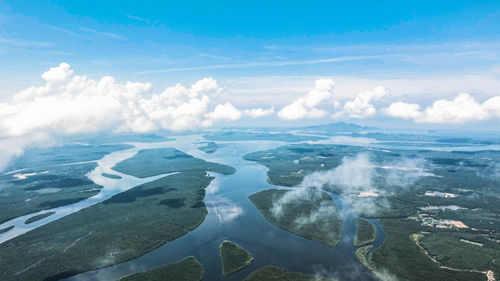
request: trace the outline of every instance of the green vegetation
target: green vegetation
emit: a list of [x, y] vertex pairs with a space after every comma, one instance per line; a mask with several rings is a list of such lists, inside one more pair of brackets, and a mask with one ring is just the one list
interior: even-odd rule
[[159, 149], [153, 149], [141, 150], [133, 157], [122, 161], [116, 164], [112, 169], [120, 172], [126, 174], [141, 178], [159, 175], [167, 173], [187, 171], [211, 171], [223, 174], [231, 174], [235, 172], [234, 168], [229, 166], [205, 161], [182, 152], [173, 148], [163, 148]]
[[120, 281], [163, 281], [167, 280], [184, 281], [200, 281], [203, 279], [204, 271], [202, 265], [197, 261], [195, 257], [191, 256], [178, 262], [144, 272], [134, 274], [120, 279]]
[[332, 281], [334, 280], [324, 278], [320, 276], [300, 273], [294, 272], [289, 272], [285, 269], [279, 267], [273, 266], [266, 266], [253, 272], [247, 277], [243, 281], [284, 281], [282, 280], [291, 281]]
[[5, 228], [0, 229], [0, 234], [4, 233], [14, 228], [14, 226], [10, 226]]
[[105, 177], [113, 179], [121, 179], [122, 177], [118, 175], [107, 173], [104, 173], [100, 174], [104, 177]]
[[[326, 185], [321, 188], [344, 195], [357, 215], [364, 218], [380, 218], [386, 233], [386, 240], [381, 247], [366, 256], [370, 248], [360, 247], [357, 252], [358, 258], [380, 278], [386, 270], [401, 280], [482, 280], [487, 278], [480, 272], [491, 268], [498, 277], [498, 255], [500, 251], [497, 246], [500, 239], [500, 191], [498, 187], [500, 180], [500, 163], [495, 159], [500, 159], [500, 151], [453, 152], [422, 150], [379, 149], [338, 145], [299, 144], [279, 147], [275, 149], [247, 154], [244, 159], [257, 162], [269, 168], [268, 183], [284, 186], [294, 186], [300, 183], [305, 176], [317, 171], [329, 170], [340, 165], [345, 156], [351, 157], [361, 152], [368, 153], [375, 167], [371, 175], [372, 188], [381, 195], [377, 197], [367, 197], [357, 196], [356, 192], [342, 186]], [[369, 230], [360, 231], [355, 245], [364, 245], [373, 239], [373, 229], [371, 225]], [[422, 163], [423, 172], [412, 178], [410, 171], [416, 167], [404, 163], [416, 160]], [[466, 142], [472, 145], [476, 141], [457, 139], [444, 139], [430, 138], [445, 146], [458, 142]], [[426, 224], [416, 219], [415, 214], [432, 218], [437, 224]], [[360, 135], [363, 136], [391, 140], [398, 139], [391, 135], [379, 135], [375, 134]], [[421, 245], [417, 245], [410, 237], [422, 232], [432, 232], [421, 237]], [[408, 135], [401, 137], [413, 141], [419, 141], [419, 136]], [[461, 229], [454, 227], [450, 221], [458, 225], [465, 224]], [[482, 248], [475, 253], [470, 253], [474, 247]], [[364, 228], [358, 222], [358, 229]], [[366, 208], [357, 208], [360, 206], [370, 206]], [[398, 177], [402, 180], [393, 180]]]
[[29, 218], [25, 221], [25, 224], [29, 224], [45, 218], [54, 214], [56, 213], [52, 211], [51, 212], [47, 212], [42, 214], [36, 215]]
[[226, 240], [219, 245], [220, 252], [223, 268], [223, 275], [226, 276], [232, 274], [241, 270], [247, 267], [252, 263], [253, 259], [250, 253], [236, 244]]
[[[197, 227], [204, 219], [207, 214], [207, 210], [203, 201], [206, 187], [213, 179], [198, 167], [178, 166], [181, 172], [146, 183], [114, 196], [108, 200], [79, 211], [23, 234], [0, 245], [0, 266], [3, 270], [0, 274], [0, 280], [56, 280], [73, 275], [123, 262], [140, 256], [180, 236]], [[229, 167], [210, 162], [209, 168], [224, 170]]]
[[204, 144], [203, 146], [199, 146], [198, 149], [204, 152], [209, 154], [212, 153], [216, 152], [221, 146], [217, 144], [214, 142], [206, 142], [202, 143]]
[[500, 274], [500, 244], [489, 240], [483, 237], [478, 235], [456, 232], [438, 232], [418, 236], [418, 243], [433, 257], [442, 265], [454, 268], [476, 270], [484, 271], [489, 270], [493, 270], [496, 274]]
[[[303, 237], [309, 239], [319, 242], [327, 246], [333, 247], [340, 241], [342, 229], [342, 219], [335, 203], [330, 196], [321, 191], [314, 189], [308, 189], [307, 196], [293, 194], [294, 191], [272, 189], [256, 193], [249, 196], [251, 201], [269, 222], [282, 229]], [[280, 202], [279, 209], [281, 210], [277, 215], [274, 211], [276, 202]], [[284, 203], [279, 200], [283, 198], [288, 198]]]
[[287, 133], [279, 133], [257, 132], [233, 131], [227, 131], [229, 132], [217, 133], [203, 136], [206, 140], [217, 141], [264, 141], [262, 140], [271, 141], [296, 142], [307, 141], [315, 141], [327, 138], [315, 136], [298, 135]]
[[31, 169], [15, 174], [4, 175], [0, 176], [0, 184], [2, 187], [0, 190], [0, 223], [7, 221], [14, 218], [48, 209], [75, 203], [90, 197], [98, 193], [102, 187], [94, 183], [89, 179], [85, 175], [96, 167], [96, 162], [71, 165], [52, 166], [45, 168]]
[[465, 281], [472, 280], [486, 280], [485, 275], [480, 273], [456, 271], [442, 268], [436, 263], [411, 239], [412, 235], [421, 231], [421, 227], [417, 222], [406, 219], [382, 219], [381, 223], [387, 236], [382, 246], [375, 250], [369, 258], [372, 268], [380, 275], [385, 269], [399, 278], [405, 280], [461, 280]]
[[341, 163], [342, 157], [347, 155], [356, 153], [359, 149], [345, 146], [298, 144], [279, 147], [272, 150], [255, 152], [245, 155], [243, 159], [257, 162], [269, 168], [267, 174], [269, 183], [282, 186], [294, 186], [298, 184], [302, 181], [303, 177], [315, 171], [323, 171], [331, 169], [337, 166]]
[[354, 239], [354, 246], [358, 247], [361, 246], [371, 243], [375, 240], [376, 236], [376, 230], [374, 226], [369, 222], [365, 220], [360, 218], [356, 218], [356, 235]]

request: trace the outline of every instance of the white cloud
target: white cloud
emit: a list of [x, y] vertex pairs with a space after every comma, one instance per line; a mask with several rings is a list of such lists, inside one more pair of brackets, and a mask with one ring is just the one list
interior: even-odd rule
[[492, 117], [500, 118], [500, 96], [495, 96], [485, 101], [482, 105], [482, 106], [490, 115]]
[[348, 101], [345, 103], [342, 110], [332, 115], [332, 118], [337, 118], [346, 117], [359, 119], [369, 117], [375, 115], [377, 111], [375, 107], [371, 102], [375, 101], [380, 99], [387, 94], [387, 90], [383, 87], [377, 87], [372, 90], [359, 93], [354, 100]]
[[473, 97], [469, 94], [465, 93], [460, 93], [454, 100], [447, 100], [443, 99], [434, 101], [433, 105], [426, 107], [423, 111], [418, 104], [411, 104], [400, 101], [392, 104], [388, 107], [381, 110], [386, 114], [393, 117], [407, 119], [411, 119], [418, 123], [432, 123], [455, 124], [462, 124], [467, 122], [487, 120], [500, 117], [500, 96], [492, 97], [481, 104]]
[[286, 106], [278, 112], [278, 116], [282, 119], [289, 120], [294, 120], [306, 118], [320, 118], [326, 116], [328, 113], [324, 110], [317, 108], [317, 106], [326, 101], [331, 100], [333, 103], [333, 91], [335, 83], [330, 79], [319, 79], [315, 81], [315, 88], [306, 95], [297, 99], [290, 104]]
[[406, 119], [416, 119], [420, 117], [421, 116], [420, 107], [418, 104], [411, 104], [400, 101], [399, 102], [393, 103], [387, 108], [382, 109], [382, 112], [388, 115], [399, 118]]
[[244, 112], [247, 115], [253, 118], [258, 118], [270, 115], [274, 113], [274, 106], [271, 107], [267, 109], [259, 108], [245, 109]]
[[65, 63], [61, 63], [59, 66], [50, 68], [49, 71], [45, 72], [42, 76], [43, 79], [47, 81], [47, 83], [54, 83], [61, 82], [65, 80], [73, 74], [74, 72], [71, 68], [69, 64]]
[[211, 120], [215, 121], [224, 120], [229, 120], [234, 121], [240, 119], [242, 115], [241, 111], [235, 108], [231, 103], [227, 102], [228, 103], [217, 105], [215, 109], [211, 112], [207, 114], [207, 117]]
[[37, 144], [39, 140], [47, 141], [58, 135], [92, 133], [101, 131], [120, 132], [146, 132], [160, 129], [177, 131], [213, 125], [212, 123], [226, 120], [235, 121], [243, 114], [230, 103], [216, 105], [211, 101], [211, 97], [222, 91], [215, 79], [205, 78], [188, 87], [179, 84], [168, 88], [159, 94], [149, 94], [151, 84], [135, 82], [117, 83], [113, 77], [107, 75], [98, 80], [76, 75], [68, 64], [62, 63], [57, 67], [53, 67], [42, 75], [46, 85], [32, 87], [15, 94], [10, 101], [0, 104], [0, 140], [10, 142], [8, 150], [0, 151], [0, 168], [10, 156], [21, 153], [24, 147], [33, 144]]

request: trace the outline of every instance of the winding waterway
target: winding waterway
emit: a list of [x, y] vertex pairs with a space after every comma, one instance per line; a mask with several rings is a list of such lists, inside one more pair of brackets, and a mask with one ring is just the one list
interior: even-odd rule
[[[344, 215], [342, 239], [338, 245], [331, 248], [280, 229], [268, 222], [248, 200], [249, 195], [266, 189], [279, 188], [266, 182], [267, 168], [257, 163], [243, 160], [245, 154], [256, 151], [270, 149], [283, 145], [283, 142], [217, 142], [223, 146], [215, 153], [209, 154], [199, 151], [194, 143], [203, 139], [188, 137], [183, 137], [166, 144], [196, 157], [233, 166], [237, 171], [229, 176], [214, 174], [215, 178], [207, 188], [205, 200], [208, 210], [208, 216], [198, 228], [175, 240], [167, 243], [161, 247], [133, 260], [102, 269], [81, 274], [66, 280], [115, 280], [127, 275], [172, 263], [193, 254], [205, 268], [205, 280], [242, 280], [251, 272], [265, 265], [274, 265], [301, 272], [329, 274], [344, 280], [375, 280], [372, 274], [359, 263], [354, 254], [353, 240], [355, 233], [355, 216], [351, 213], [347, 204], [343, 204], [342, 199], [330, 193]], [[222, 276], [222, 267], [219, 255], [219, 244], [226, 239], [237, 243], [254, 255], [254, 261], [251, 266], [237, 273], [227, 277]], [[378, 222], [374, 220], [380, 236], [385, 235]], [[383, 239], [376, 239], [374, 246], [377, 247], [382, 243]]]
[[[343, 215], [342, 240], [334, 247], [328, 247], [280, 229], [269, 223], [249, 201], [247, 196], [260, 191], [273, 188], [281, 188], [267, 183], [267, 168], [257, 163], [244, 160], [243, 156], [248, 153], [263, 150], [272, 149], [285, 144], [284, 142], [260, 141], [218, 142], [222, 147], [214, 154], [207, 154], [197, 149], [203, 138], [197, 135], [175, 137], [173, 141], [158, 143], [131, 143], [135, 148], [114, 152], [97, 161], [98, 166], [86, 176], [103, 187], [97, 195], [77, 203], [31, 214], [13, 219], [0, 225], [0, 229], [12, 225], [16, 227], [0, 236], [0, 243], [62, 217], [103, 201], [114, 195], [138, 185], [167, 175], [167, 174], [141, 179], [117, 172], [111, 169], [116, 163], [129, 158], [142, 149], [168, 147], [173, 147], [198, 158], [233, 166], [237, 171], [231, 175], [212, 174], [216, 177], [207, 188], [205, 200], [208, 210], [208, 215], [199, 227], [185, 235], [133, 260], [102, 269], [81, 274], [66, 280], [116, 280], [127, 275], [172, 263], [193, 254], [205, 268], [205, 280], [241, 280], [251, 272], [265, 265], [281, 266], [292, 271], [326, 274], [344, 280], [375, 280], [372, 274], [358, 262], [354, 254], [353, 240], [356, 230], [354, 215], [340, 197], [330, 193]], [[221, 276], [222, 268], [218, 250], [219, 244], [226, 239], [237, 243], [254, 255], [254, 261], [251, 266], [237, 273], [227, 277]], [[357, 138], [355, 143], [344, 138], [333, 138], [310, 143], [327, 143], [365, 145], [372, 140]], [[373, 244], [374, 248], [379, 247], [385, 238], [385, 234], [378, 220], [369, 220], [377, 227], [377, 237]], [[54, 215], [28, 225], [24, 224], [25, 220], [35, 215], [54, 210]], [[119, 175], [122, 179], [113, 179], [102, 176], [102, 172]]]

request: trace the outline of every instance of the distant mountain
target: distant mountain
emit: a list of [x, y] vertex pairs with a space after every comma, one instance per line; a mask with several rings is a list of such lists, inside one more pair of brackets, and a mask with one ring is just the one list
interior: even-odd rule
[[342, 122], [338, 122], [336, 123], [332, 123], [321, 125], [308, 126], [306, 127], [301, 128], [301, 130], [314, 131], [319, 131], [325, 133], [329, 132], [333, 133], [352, 132], [367, 131], [372, 130], [376, 130], [380, 129], [376, 127], [360, 126], [355, 124]]

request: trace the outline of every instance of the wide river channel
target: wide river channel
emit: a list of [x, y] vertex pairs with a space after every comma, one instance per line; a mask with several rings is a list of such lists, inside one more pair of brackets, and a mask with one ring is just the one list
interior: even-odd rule
[[[356, 231], [355, 217], [341, 198], [332, 193], [327, 193], [333, 198], [343, 215], [342, 240], [334, 247], [328, 247], [280, 229], [269, 223], [251, 203], [247, 196], [260, 191], [279, 187], [267, 183], [267, 168], [255, 162], [243, 160], [245, 154], [257, 151], [270, 149], [287, 144], [283, 142], [259, 141], [218, 142], [222, 147], [214, 153], [207, 154], [197, 149], [204, 140], [200, 135], [176, 137], [173, 141], [158, 143], [131, 143], [135, 148], [112, 153], [97, 161], [98, 167], [87, 175], [94, 183], [104, 186], [100, 193], [90, 198], [71, 205], [52, 209], [55, 214], [29, 225], [23, 224], [26, 219], [39, 213], [31, 214], [14, 219], [1, 225], [15, 225], [12, 230], [0, 236], [0, 243], [54, 220], [100, 202], [142, 183], [151, 181], [165, 175], [141, 179], [119, 173], [110, 169], [118, 162], [133, 156], [139, 149], [173, 147], [191, 155], [205, 160], [230, 165], [237, 170], [231, 175], [212, 174], [215, 178], [207, 188], [205, 200], [208, 210], [208, 215], [200, 226], [185, 235], [135, 259], [109, 267], [77, 275], [65, 280], [116, 280], [124, 276], [172, 263], [191, 255], [195, 256], [202, 265], [205, 271], [204, 280], [241, 280], [256, 269], [266, 265], [280, 266], [292, 271], [307, 273], [316, 273], [335, 277], [341, 280], [376, 280], [372, 274], [358, 262], [354, 254], [356, 249], [353, 245], [353, 239]], [[250, 252], [254, 258], [254, 262], [248, 268], [227, 277], [222, 276], [222, 267], [219, 255], [219, 244], [224, 240], [229, 240], [238, 244]], [[372, 244], [375, 248], [379, 247], [385, 239], [385, 234], [378, 220], [369, 220], [375, 225], [377, 232], [376, 240]], [[120, 175], [122, 179], [112, 179], [101, 176], [102, 172]], [[322, 141], [318, 143], [332, 143], [329, 141]]]

